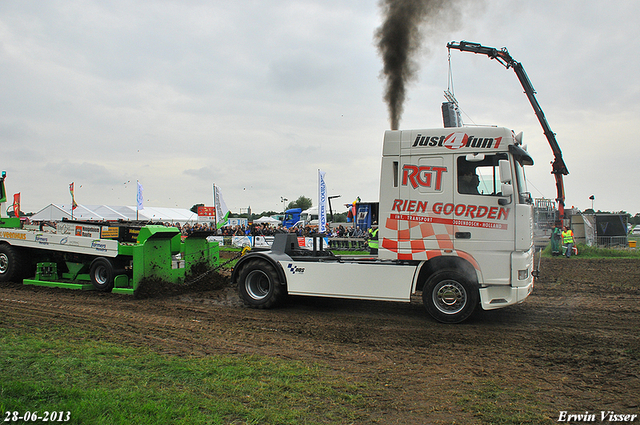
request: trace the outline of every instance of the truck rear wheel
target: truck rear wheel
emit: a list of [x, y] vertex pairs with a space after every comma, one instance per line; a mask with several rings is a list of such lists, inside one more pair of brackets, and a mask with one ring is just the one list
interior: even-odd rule
[[240, 273], [238, 283], [238, 289], [240, 297], [246, 305], [255, 308], [270, 308], [276, 305], [282, 301], [285, 295], [285, 288], [280, 282], [276, 271], [273, 265], [263, 260], [250, 260], [243, 268]]
[[18, 248], [5, 244], [0, 244], [0, 282], [16, 282], [20, 281], [25, 272], [24, 268], [25, 266], [24, 259], [22, 253]]
[[108, 258], [97, 258], [91, 262], [90, 273], [91, 281], [95, 289], [102, 292], [110, 292], [114, 285], [114, 276], [115, 276], [113, 263]]
[[428, 279], [424, 286], [422, 296], [424, 305], [429, 314], [436, 320], [443, 323], [459, 323], [465, 320], [474, 312], [479, 300], [479, 295], [477, 287], [461, 273], [451, 270], [444, 270], [435, 273]]

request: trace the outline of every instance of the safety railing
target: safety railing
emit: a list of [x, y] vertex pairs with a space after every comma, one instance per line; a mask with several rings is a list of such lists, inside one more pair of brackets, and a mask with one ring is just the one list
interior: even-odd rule
[[597, 246], [606, 248], [619, 247], [627, 247], [628, 243], [628, 239], [627, 236], [597, 236]]

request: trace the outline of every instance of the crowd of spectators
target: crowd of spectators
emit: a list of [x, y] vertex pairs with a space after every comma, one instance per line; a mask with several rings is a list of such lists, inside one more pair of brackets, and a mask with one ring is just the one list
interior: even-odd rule
[[197, 223], [193, 224], [185, 223], [183, 226], [178, 223], [164, 223], [168, 226], [177, 227], [185, 237], [195, 231], [210, 231], [219, 236], [272, 236], [278, 233], [287, 233], [289, 230], [280, 225], [276, 226], [265, 224], [237, 225], [233, 226], [224, 226], [217, 230], [215, 223]]
[[[307, 226], [303, 227], [299, 226], [288, 229], [280, 225], [277, 226], [265, 223], [261, 224], [256, 223], [249, 225], [224, 226], [219, 229], [217, 229], [214, 223], [204, 223], [187, 224], [182, 225], [179, 223], [165, 223], [166, 226], [176, 227], [180, 230], [182, 235], [187, 236], [195, 231], [210, 231], [219, 236], [272, 236], [279, 233], [294, 233], [298, 236], [308, 237], [317, 233], [317, 226]], [[339, 238], [364, 238], [368, 235], [358, 227], [340, 225], [330, 229], [325, 233], [328, 237]]]
[[[248, 225], [223, 226], [219, 230], [214, 223], [202, 222], [197, 222], [192, 224], [186, 223], [184, 224], [167, 222], [163, 223], [159, 222], [145, 224], [154, 224], [177, 228], [184, 238], [195, 232], [205, 231], [213, 235], [226, 237], [241, 236], [273, 236], [279, 233], [293, 233], [300, 237], [308, 237], [317, 235], [317, 226], [310, 226], [302, 227], [298, 226], [288, 229], [280, 225], [261, 224], [255, 223]], [[329, 238], [329, 246], [333, 249], [356, 250], [361, 250], [366, 249], [367, 240], [369, 237], [368, 233], [356, 226], [350, 225], [345, 223], [331, 228], [324, 234]], [[56, 222], [41, 222], [32, 224], [38, 226], [40, 231], [56, 233]]]
[[361, 229], [357, 226], [354, 228], [353, 226], [345, 227], [342, 225], [340, 225], [331, 229], [330, 236], [334, 237], [347, 238], [363, 238], [367, 236], [366, 232]]
[[[196, 231], [207, 231], [218, 236], [272, 236], [279, 233], [294, 233], [298, 236], [305, 237], [311, 236], [317, 234], [317, 226], [298, 226], [288, 229], [279, 224], [277, 226], [265, 223], [260, 224], [256, 223], [247, 225], [224, 226], [217, 230], [215, 223], [199, 222], [191, 224], [187, 223], [183, 224], [177, 223], [166, 222], [164, 223], [153, 223], [177, 228], [183, 236], [187, 236]], [[343, 225], [341, 224], [325, 231], [326, 236], [333, 238], [367, 238], [367, 233], [356, 226]], [[56, 222], [40, 222], [39, 225], [40, 230], [47, 226], [55, 232]]]

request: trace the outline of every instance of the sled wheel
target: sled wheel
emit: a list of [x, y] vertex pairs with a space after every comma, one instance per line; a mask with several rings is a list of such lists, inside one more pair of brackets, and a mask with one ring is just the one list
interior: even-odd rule
[[424, 305], [429, 314], [436, 320], [443, 323], [459, 323], [467, 319], [474, 312], [479, 300], [479, 295], [477, 287], [470, 282], [464, 275], [456, 271], [445, 270], [437, 272], [430, 277], [425, 284], [422, 295]]
[[106, 258], [97, 258], [91, 263], [90, 270], [90, 275], [91, 281], [95, 289], [102, 292], [110, 292], [114, 285], [114, 267], [112, 262]]
[[240, 272], [238, 283], [238, 289], [240, 297], [246, 305], [255, 308], [270, 308], [281, 302], [285, 294], [285, 288], [280, 282], [276, 271], [273, 265], [263, 260], [252, 260], [247, 263]]
[[0, 282], [7, 282], [11, 281], [15, 282], [20, 281], [22, 276], [24, 273], [24, 263], [22, 253], [21, 251], [14, 247], [6, 244], [0, 244]]

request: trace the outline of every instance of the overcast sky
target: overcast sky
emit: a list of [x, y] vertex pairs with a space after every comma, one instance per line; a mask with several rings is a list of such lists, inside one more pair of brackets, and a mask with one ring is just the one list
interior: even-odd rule
[[[69, 204], [69, 183], [75, 182], [76, 201], [81, 204], [136, 205], [136, 180], [142, 182], [146, 206], [188, 208], [197, 203], [212, 205], [212, 183], [219, 185], [229, 208], [235, 212], [250, 207], [255, 212], [282, 209], [281, 197], [294, 200], [303, 194], [317, 203], [317, 168], [325, 171], [329, 196], [341, 195], [332, 207], [355, 200], [377, 201], [383, 133], [390, 125], [383, 97], [382, 64], [373, 35], [382, 22], [381, 10], [375, 0], [209, 1], [48, 1], [4, 0], [0, 2], [0, 169], [7, 171], [7, 194], [21, 192], [22, 210], [36, 212], [51, 203]], [[624, 0], [597, 1], [573, 0], [488, 0], [456, 2], [450, 18], [438, 19], [438, 25], [427, 27], [416, 80], [410, 85], [399, 129], [442, 127], [440, 107], [448, 82], [447, 42], [467, 40], [498, 48], [506, 46], [513, 57], [522, 63], [538, 93], [538, 99], [557, 138], [570, 174], [565, 177], [567, 207], [591, 208], [590, 194], [595, 196], [595, 210], [640, 212], [640, 144], [634, 127], [640, 116], [640, 2]], [[466, 124], [493, 124], [521, 131], [536, 164], [527, 171], [533, 197], [555, 198], [555, 181], [550, 172], [553, 155], [514, 73], [486, 57], [453, 50], [451, 56], [455, 92]]]

